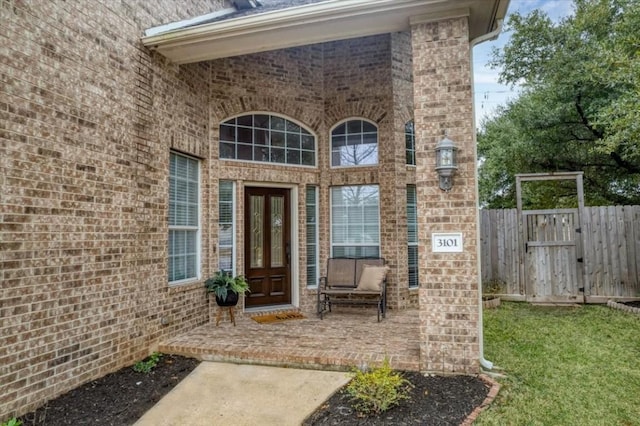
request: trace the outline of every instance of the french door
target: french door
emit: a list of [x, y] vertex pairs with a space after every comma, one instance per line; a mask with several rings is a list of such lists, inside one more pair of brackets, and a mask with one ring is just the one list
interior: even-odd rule
[[245, 301], [246, 307], [286, 304], [291, 304], [290, 254], [290, 190], [281, 188], [246, 187], [245, 192], [245, 214], [244, 227], [245, 272], [251, 291]]

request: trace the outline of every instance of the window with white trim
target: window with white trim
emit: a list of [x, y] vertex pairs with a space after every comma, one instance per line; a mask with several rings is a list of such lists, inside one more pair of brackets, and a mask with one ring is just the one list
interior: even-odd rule
[[405, 134], [406, 156], [406, 165], [416, 165], [415, 135], [415, 130], [414, 121], [412, 120], [405, 123]]
[[418, 239], [417, 206], [417, 202], [416, 185], [407, 185], [407, 229], [408, 251], [408, 284], [411, 289], [419, 286], [418, 275]]
[[234, 218], [235, 196], [235, 186], [233, 181], [219, 181], [218, 222], [218, 269], [231, 272], [235, 276], [234, 262], [235, 242], [235, 223]]
[[220, 132], [219, 153], [221, 159], [231, 159], [255, 162], [277, 163], [291, 165], [316, 166], [316, 138], [312, 133], [295, 122], [279, 116], [267, 114], [249, 114], [228, 120], [220, 125]]
[[306, 254], [307, 286], [318, 286], [318, 281], [319, 260], [318, 253], [318, 190], [317, 186], [309, 185], [306, 188]]
[[168, 281], [172, 284], [199, 278], [199, 232], [200, 209], [199, 190], [199, 161], [194, 158], [171, 152], [170, 157], [169, 190], [169, 198]]
[[331, 167], [368, 165], [374, 165], [378, 163], [378, 130], [376, 125], [370, 122], [360, 119], [353, 119], [340, 124], [333, 129], [331, 133]]
[[340, 186], [331, 188], [331, 249], [333, 257], [378, 257], [380, 253], [379, 189], [378, 185], [361, 185], [359, 186]]

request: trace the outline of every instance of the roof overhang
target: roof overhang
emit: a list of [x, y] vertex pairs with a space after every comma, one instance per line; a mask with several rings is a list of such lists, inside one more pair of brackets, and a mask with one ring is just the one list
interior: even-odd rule
[[154, 34], [142, 38], [142, 43], [178, 64], [183, 64], [312, 44], [408, 30], [411, 23], [432, 21], [463, 16], [469, 16], [470, 40], [484, 35], [496, 29], [498, 21], [506, 15], [509, 0], [329, 0], [310, 4], [196, 25], [191, 24], [182, 26], [178, 23], [168, 26], [166, 31], [155, 29]]

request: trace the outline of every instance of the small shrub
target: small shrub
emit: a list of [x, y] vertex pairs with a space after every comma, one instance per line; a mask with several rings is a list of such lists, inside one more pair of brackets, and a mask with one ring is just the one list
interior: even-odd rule
[[137, 372], [146, 374], [150, 372], [154, 368], [156, 367], [159, 361], [162, 356], [162, 354], [158, 352], [155, 352], [150, 355], [146, 361], [145, 360], [139, 361], [133, 366], [133, 370]]
[[505, 293], [507, 284], [503, 281], [496, 279], [491, 279], [493, 280], [486, 281], [482, 283], [483, 289], [483, 294], [486, 295], [500, 294]]
[[1, 426], [20, 426], [23, 424], [21, 420], [19, 420], [14, 417], [15, 418], [9, 419], [9, 420], [2, 423], [1, 422]]
[[401, 401], [409, 398], [408, 394], [410, 389], [413, 385], [400, 374], [391, 369], [388, 358], [385, 358], [382, 366], [367, 372], [355, 369], [355, 376], [346, 388], [347, 393], [351, 396], [354, 403], [354, 408], [360, 413], [365, 415], [378, 414], [387, 410]]

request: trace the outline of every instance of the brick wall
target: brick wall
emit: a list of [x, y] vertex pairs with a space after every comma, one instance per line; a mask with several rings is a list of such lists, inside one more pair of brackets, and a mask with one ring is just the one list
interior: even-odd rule
[[[399, 260], [406, 263], [406, 195], [406, 173], [404, 143], [404, 123], [413, 100], [410, 63], [410, 37], [408, 33], [393, 35], [397, 40], [396, 51], [392, 52], [392, 35], [384, 35], [229, 58], [212, 61], [211, 108], [212, 172], [216, 178], [239, 182], [237, 201], [240, 214], [243, 210], [243, 185], [251, 182], [296, 183], [298, 192], [299, 289], [299, 306], [306, 311], [315, 311], [316, 293], [306, 287], [306, 275], [304, 187], [308, 184], [318, 185], [320, 190], [320, 236], [329, 236], [330, 230], [329, 190], [331, 186], [342, 185], [380, 184], [381, 204], [381, 250], [394, 271], [389, 277], [390, 289], [406, 286], [406, 267], [397, 267]], [[317, 135], [318, 169], [312, 169], [266, 164], [251, 164], [218, 160], [218, 127], [221, 122], [233, 115], [262, 111], [281, 114], [299, 121]], [[379, 166], [330, 169], [330, 129], [341, 120], [360, 116], [379, 125]], [[321, 272], [325, 270], [324, 262], [331, 252], [329, 238], [321, 238], [320, 247]], [[389, 291], [390, 307], [399, 307], [399, 291]], [[402, 89], [398, 94], [392, 80], [392, 61], [396, 62], [394, 75]], [[403, 112], [403, 119], [395, 120], [394, 102], [403, 104], [396, 109]], [[238, 250], [237, 268], [242, 271], [244, 263], [242, 250]], [[236, 247], [242, 247], [244, 240], [241, 231], [237, 236]], [[243, 230], [243, 217], [238, 213], [236, 227]], [[217, 197], [213, 186], [211, 198]], [[217, 212], [212, 211], [215, 222]], [[214, 242], [216, 231], [212, 229]]]
[[394, 132], [393, 136], [394, 144], [394, 163], [395, 173], [394, 186], [395, 209], [394, 213], [398, 231], [396, 248], [397, 267], [394, 271], [397, 276], [396, 282], [400, 283], [393, 290], [399, 308], [418, 307], [418, 289], [408, 289], [408, 270], [407, 231], [406, 225], [407, 221], [407, 185], [411, 184], [415, 185], [415, 166], [407, 166], [406, 159], [405, 124], [413, 118], [413, 74], [411, 32], [400, 32], [391, 35], [391, 68], [394, 100], [393, 105]]
[[[166, 274], [166, 222], [167, 166], [170, 146], [206, 157], [208, 128], [207, 105], [208, 66], [173, 67], [150, 55], [138, 42], [144, 28], [204, 13], [223, 6], [223, 1], [183, 1], [178, 8], [175, 2], [115, 1], [75, 2], [53, 1], [28, 2], [5, 0], [0, 3], [0, 23], [4, 53], [1, 66], [0, 121], [0, 297], [0, 419], [28, 410], [76, 386], [145, 357], [162, 338], [206, 321], [206, 305], [201, 285], [168, 289]], [[161, 318], [170, 323], [162, 327]]]
[[[276, 185], [289, 184], [291, 189], [297, 189], [298, 234], [291, 237], [299, 243], [300, 251], [297, 257], [299, 272], [297, 276], [300, 308], [310, 311], [314, 309], [315, 294], [306, 287], [306, 253], [304, 249], [306, 243], [305, 222], [305, 185], [319, 183], [319, 172], [315, 169], [274, 164], [254, 164], [219, 160], [219, 124], [234, 116], [255, 112], [265, 112], [283, 115], [299, 122], [317, 135], [318, 162], [326, 152], [326, 134], [322, 102], [323, 96], [323, 58], [321, 46], [306, 46], [290, 49], [216, 60], [211, 62], [211, 144], [212, 178], [211, 196], [216, 199], [217, 183], [220, 179], [236, 181], [236, 228], [238, 232], [236, 239], [237, 252], [236, 267], [240, 274], [244, 269], [243, 233], [244, 225], [244, 185], [270, 183]], [[217, 241], [217, 228], [212, 229], [212, 239]], [[211, 256], [211, 261], [217, 266], [217, 252]], [[217, 220], [217, 211], [213, 211], [215, 223]]]
[[[479, 332], [478, 269], [477, 247], [478, 241], [476, 208], [477, 204], [475, 169], [476, 165], [472, 108], [471, 71], [467, 18], [459, 18], [438, 22], [419, 24], [412, 27], [417, 163], [416, 181], [417, 185], [420, 252], [419, 259], [421, 339], [422, 369], [429, 371], [456, 372], [477, 372], [479, 355]], [[449, 130], [450, 137], [458, 146], [459, 169], [455, 176], [453, 189], [447, 193], [439, 190], [435, 164], [435, 145], [443, 136], [444, 130]], [[436, 232], [449, 232], [458, 231], [463, 233], [464, 253], [431, 253], [431, 233]]]
[[[5, 343], [0, 348], [0, 418], [25, 412], [78, 385], [141, 359], [154, 349], [162, 339], [206, 322], [209, 315], [201, 281], [171, 288], [167, 283], [167, 207], [169, 154], [172, 149], [201, 159], [202, 205], [202, 277], [217, 269], [217, 189], [220, 178], [237, 182], [237, 229], [242, 229], [244, 183], [287, 184], [298, 192], [299, 292], [301, 309], [315, 310], [315, 291], [306, 288], [305, 184], [320, 186], [321, 272], [329, 252], [329, 188], [334, 185], [379, 184], [381, 197], [381, 253], [391, 265], [389, 304], [393, 308], [417, 305], [417, 291], [406, 290], [406, 184], [418, 183], [420, 205], [420, 243], [427, 248], [432, 230], [464, 230], [466, 253], [454, 256], [434, 256], [421, 249], [420, 292], [426, 370], [445, 364], [447, 370], [473, 370], [477, 356], [477, 288], [475, 284], [475, 192], [469, 57], [465, 20], [419, 25], [414, 33], [398, 33], [178, 66], [144, 49], [138, 42], [144, 28], [205, 13], [224, 6], [222, 1], [169, 1], [23, 2], [7, 0], [0, 2], [0, 24], [8, 52], [1, 63], [0, 114], [0, 331]], [[222, 161], [218, 157], [218, 130], [220, 122], [232, 116], [259, 111], [281, 114], [301, 122], [318, 136], [318, 169]], [[368, 119], [379, 125], [379, 166], [332, 170], [329, 165], [329, 133], [333, 124], [353, 116]], [[462, 164], [451, 193], [440, 193], [433, 170], [433, 147], [445, 127], [460, 147]], [[411, 66], [416, 74], [415, 99], [419, 165], [406, 167], [404, 150], [404, 123], [412, 118], [414, 88]], [[243, 251], [238, 249], [237, 270], [243, 270]], [[237, 248], [244, 243], [240, 233]]]
[[[321, 216], [326, 222], [328, 231], [330, 216], [329, 190], [331, 186], [377, 184], [379, 188], [380, 204], [380, 255], [384, 257], [393, 271], [397, 269], [398, 226], [395, 215], [394, 184], [396, 180], [393, 108], [393, 88], [391, 74], [391, 34], [387, 34], [355, 40], [327, 43], [325, 47], [325, 108], [329, 130], [340, 121], [350, 118], [361, 117], [376, 123], [378, 127], [378, 165], [352, 168], [332, 169], [326, 164], [327, 178], [323, 180], [322, 192], [326, 192], [326, 202], [321, 205]], [[397, 293], [391, 290], [397, 286], [397, 276], [391, 272], [388, 276], [388, 304], [393, 307], [397, 306]], [[327, 239], [320, 252], [326, 253], [321, 259], [326, 259], [330, 253], [330, 241]]]

